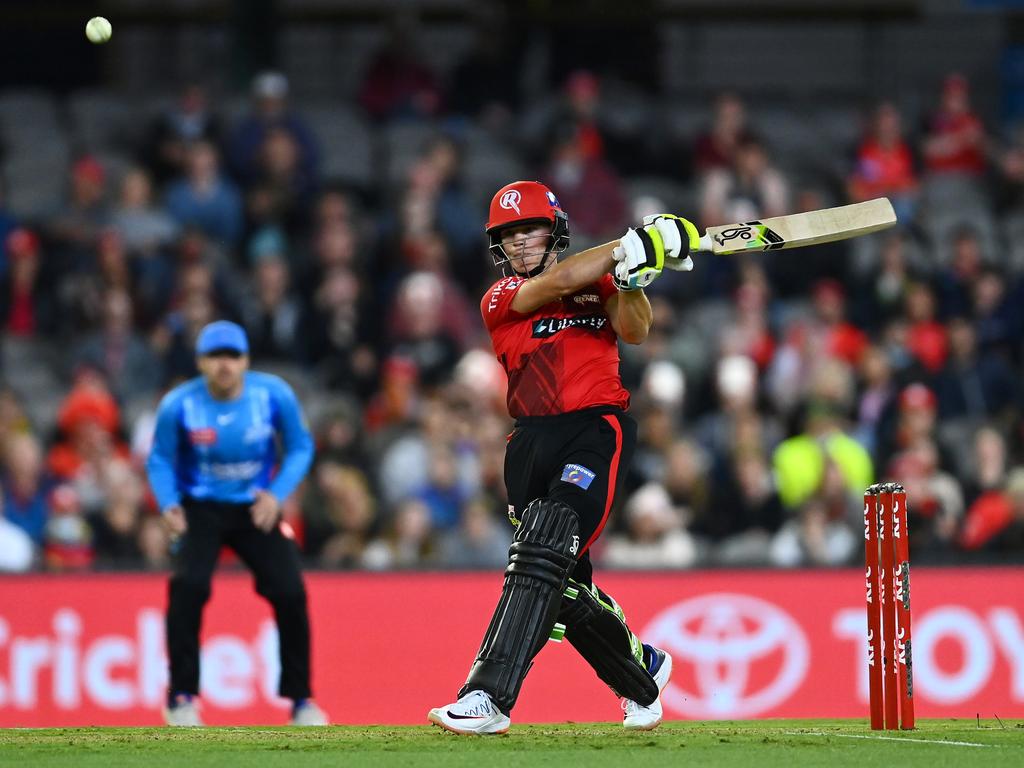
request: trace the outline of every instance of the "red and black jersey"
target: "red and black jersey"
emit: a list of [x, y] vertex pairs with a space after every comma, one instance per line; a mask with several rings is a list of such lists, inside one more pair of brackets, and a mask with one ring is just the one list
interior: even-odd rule
[[507, 406], [512, 417], [554, 415], [600, 405], [613, 405], [624, 409], [628, 407], [629, 395], [621, 383], [616, 333], [605, 310], [605, 303], [616, 291], [610, 275], [605, 275], [598, 282], [560, 300], [554, 301], [527, 314], [521, 314], [511, 308], [512, 299], [526, 279], [518, 276], [505, 277], [494, 284], [481, 300], [481, 313], [492, 340], [494, 350], [508, 377]]

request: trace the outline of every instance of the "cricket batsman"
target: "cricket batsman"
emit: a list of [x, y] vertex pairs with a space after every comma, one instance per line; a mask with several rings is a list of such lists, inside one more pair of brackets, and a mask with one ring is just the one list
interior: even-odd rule
[[505, 273], [482, 298], [481, 310], [496, 355], [508, 375], [507, 406], [516, 423], [506, 448], [505, 473], [510, 518], [516, 528], [499, 600], [467, 679], [454, 703], [430, 710], [429, 721], [459, 734], [503, 734], [533, 658], [548, 639], [566, 638], [616, 695], [622, 697], [626, 729], [655, 729], [663, 719], [660, 693], [671, 676], [672, 660], [667, 652], [643, 643], [629, 628], [616, 601], [594, 583], [589, 550], [608, 522], [636, 446], [637, 424], [627, 412], [630, 397], [620, 381], [617, 340], [637, 345], [645, 340], [652, 322], [652, 309], [642, 289], [659, 276], [667, 258], [679, 259], [680, 270], [692, 269], [689, 253], [699, 247], [699, 234], [691, 222], [667, 214], [649, 218], [642, 227], [630, 228], [619, 240], [558, 260], [569, 246], [568, 218], [550, 189], [535, 181], [518, 181], [501, 188], [491, 201], [486, 229], [494, 262]]

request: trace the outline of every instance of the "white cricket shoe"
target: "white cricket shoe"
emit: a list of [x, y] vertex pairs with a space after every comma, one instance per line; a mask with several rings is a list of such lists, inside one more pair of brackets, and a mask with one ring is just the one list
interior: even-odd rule
[[447, 706], [430, 710], [428, 718], [431, 722], [451, 732], [468, 735], [502, 734], [507, 732], [511, 723], [510, 718], [501, 712], [494, 704], [488, 694], [480, 690], [474, 690], [461, 697], [455, 702]]
[[326, 726], [330, 724], [327, 714], [311, 699], [306, 699], [296, 703], [293, 709], [290, 721], [290, 725], [297, 726]]
[[163, 714], [166, 725], [174, 727], [199, 727], [204, 725], [198, 713], [198, 705], [192, 696], [187, 694], [177, 694], [170, 705], [163, 709]]
[[651, 730], [655, 728], [662, 722], [663, 710], [660, 694], [670, 680], [672, 669], [672, 656], [666, 652], [649, 645], [645, 645], [654, 660], [650, 671], [659, 688], [659, 696], [650, 706], [644, 706], [634, 701], [627, 699], [623, 699], [622, 706], [624, 712], [623, 721], [624, 728], [632, 730]]

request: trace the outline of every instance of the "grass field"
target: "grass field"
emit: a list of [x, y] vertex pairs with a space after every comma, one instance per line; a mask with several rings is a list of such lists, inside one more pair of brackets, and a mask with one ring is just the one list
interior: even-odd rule
[[425, 768], [545, 766], [551, 768], [579, 764], [591, 768], [653, 767], [676, 764], [797, 768], [801, 766], [855, 766], [893, 764], [902, 768], [976, 765], [988, 768], [1024, 766], [1024, 721], [924, 720], [914, 732], [871, 732], [863, 720], [777, 720], [709, 723], [671, 722], [649, 733], [626, 733], [619, 725], [589, 724], [514, 726], [509, 735], [494, 737], [458, 737], [430, 727], [224, 728], [188, 729], [141, 728], [100, 728], [0, 730], [0, 766], [74, 766], [78, 768], [125, 766], [186, 766], [193, 768], [258, 765], [262, 768], [340, 766], [413, 766]]

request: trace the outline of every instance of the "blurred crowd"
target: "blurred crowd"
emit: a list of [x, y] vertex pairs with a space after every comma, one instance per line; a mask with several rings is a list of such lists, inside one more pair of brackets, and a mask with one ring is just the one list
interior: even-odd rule
[[[0, 307], [6, 384], [0, 391], [0, 570], [167, 567], [169, 546], [142, 472], [160, 396], [196, 372], [192, 348], [199, 328], [218, 317], [237, 320], [249, 331], [253, 368], [280, 373], [295, 385], [313, 425], [318, 447], [314, 468], [285, 511], [309, 564], [329, 569], [501, 568], [510, 538], [501, 465], [509, 426], [503, 378], [481, 324], [477, 303], [494, 278], [482, 231], [488, 195], [466, 183], [463, 140], [467, 124], [512, 148], [526, 175], [551, 185], [569, 214], [574, 250], [618, 236], [643, 215], [668, 208], [706, 227], [888, 196], [899, 214], [900, 227], [856, 242], [732, 258], [698, 258], [695, 272], [667, 274], [650, 288], [655, 323], [645, 344], [622, 349], [622, 371], [642, 430], [621, 509], [593, 553], [599, 565], [627, 568], [848, 565], [861, 558], [861, 498], [866, 485], [898, 479], [909, 494], [911, 548], [917, 562], [1024, 556], [1024, 351], [1020, 222], [1024, 220], [1024, 139], [972, 111], [969, 82], [950, 74], [924, 116], [907, 116], [892, 102], [870, 106], [860, 136], [830, 168], [786, 167], [742, 94], [719, 93], [710, 100], [708, 121], [676, 141], [643, 141], [602, 118], [614, 110], [596, 73], [577, 70], [555, 85], [542, 125], [518, 134], [510, 129], [525, 110], [507, 65], [485, 44], [442, 82], [408, 47], [390, 42], [375, 55], [354, 109], [381, 132], [398, 124], [430, 127], [399, 176], [366, 188], [338, 183], [322, 171], [324, 148], [279, 72], [256, 76], [242, 117], [229, 122], [200, 82], [189, 83], [123, 154], [131, 161], [115, 172], [84, 146], [67, 169], [66, 194], [47, 215], [24, 220], [0, 202]], [[48, 421], [32, 417], [34, 369], [55, 371], [62, 386]]]

